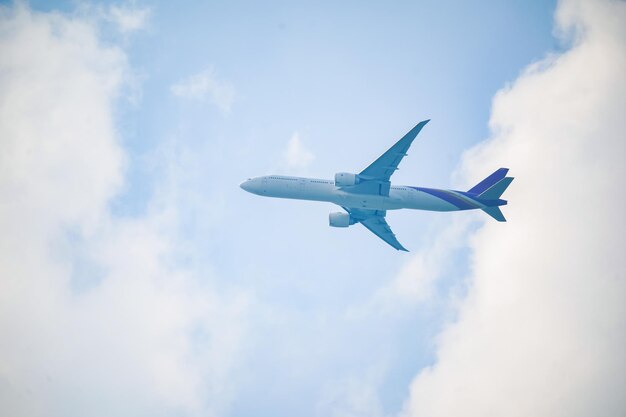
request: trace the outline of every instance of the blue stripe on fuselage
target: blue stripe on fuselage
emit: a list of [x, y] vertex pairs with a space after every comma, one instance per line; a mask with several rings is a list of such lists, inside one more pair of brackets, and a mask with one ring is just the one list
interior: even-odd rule
[[409, 187], [419, 191], [427, 193], [443, 200], [455, 206], [460, 210], [475, 209], [481, 206], [470, 196], [462, 193], [463, 197], [461, 197], [461, 193], [457, 193], [453, 191], [449, 190], [434, 189], [418, 187]]

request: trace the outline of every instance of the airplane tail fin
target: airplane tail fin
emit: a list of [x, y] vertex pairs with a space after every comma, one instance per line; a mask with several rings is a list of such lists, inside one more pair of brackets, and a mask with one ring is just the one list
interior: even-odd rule
[[498, 206], [506, 205], [508, 201], [499, 199], [514, 179], [513, 177], [507, 177], [508, 169], [506, 168], [500, 168], [471, 189], [468, 192], [477, 196], [480, 201], [488, 206], [482, 210], [498, 221], [505, 222], [506, 220]]
[[505, 177], [499, 181], [478, 196], [482, 200], [498, 200], [514, 179], [513, 177]]
[[500, 168], [479, 183], [468, 191], [468, 193], [479, 195], [486, 191], [505, 177], [508, 172], [508, 168]]

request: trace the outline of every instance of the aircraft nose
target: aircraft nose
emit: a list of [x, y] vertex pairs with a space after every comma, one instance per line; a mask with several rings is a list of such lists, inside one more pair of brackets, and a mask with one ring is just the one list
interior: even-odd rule
[[246, 191], [250, 192], [251, 184], [250, 185], [251, 181], [252, 180], [248, 179], [240, 184], [240, 188], [241, 188]]

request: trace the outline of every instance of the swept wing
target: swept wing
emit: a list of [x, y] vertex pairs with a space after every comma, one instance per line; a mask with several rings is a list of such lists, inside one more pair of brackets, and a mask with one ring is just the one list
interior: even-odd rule
[[408, 252], [408, 250], [402, 246], [395, 236], [385, 219], [386, 211], [374, 210], [369, 210], [343, 207], [352, 217], [356, 221], [360, 223], [376, 235], [395, 249]]
[[421, 130], [430, 120], [423, 121], [418, 124], [396, 143], [359, 174], [362, 183], [354, 187], [351, 191], [359, 193], [389, 196], [390, 176], [397, 170], [400, 163], [410, 147], [412, 143]]

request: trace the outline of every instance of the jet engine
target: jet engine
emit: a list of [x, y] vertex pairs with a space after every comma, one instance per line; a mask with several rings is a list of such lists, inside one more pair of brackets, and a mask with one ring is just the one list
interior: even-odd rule
[[340, 212], [334, 212], [329, 214], [329, 226], [334, 227], [347, 227], [355, 223], [349, 214]]
[[351, 173], [335, 173], [335, 185], [338, 187], [352, 186], [360, 183], [360, 179], [359, 175]]

